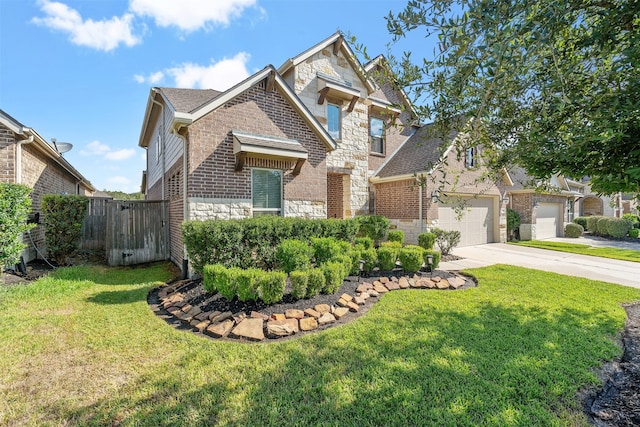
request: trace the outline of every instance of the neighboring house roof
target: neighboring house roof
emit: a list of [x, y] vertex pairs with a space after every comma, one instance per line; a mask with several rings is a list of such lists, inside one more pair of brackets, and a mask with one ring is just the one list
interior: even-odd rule
[[25, 126], [0, 108], [0, 123], [6, 127], [14, 133], [16, 140], [21, 141], [28, 141], [29, 144], [32, 144], [47, 157], [57, 163], [60, 167], [73, 176], [88, 189], [92, 192], [96, 191], [95, 187], [61, 155], [58, 151], [33, 129]]
[[544, 193], [550, 193], [557, 192], [563, 195], [580, 197], [585, 196], [580, 191], [571, 188], [572, 184], [577, 182], [568, 179], [561, 175], [554, 175], [548, 180], [544, 182], [529, 175], [524, 168], [514, 165], [509, 168], [506, 172], [513, 183], [509, 191], [514, 192], [536, 192], [538, 187], [549, 189]]
[[364, 68], [353, 52], [348, 43], [345, 42], [343, 34], [339, 31], [329, 37], [294, 57], [287, 60], [278, 68], [278, 72], [283, 75], [292, 68], [303, 62], [330, 46], [333, 45], [334, 54], [341, 50], [347, 60], [358, 75], [370, 94], [375, 91], [375, 85], [368, 77]]
[[398, 149], [379, 169], [374, 175], [373, 181], [378, 181], [382, 179], [394, 177], [410, 177], [415, 174], [424, 173], [431, 173], [448, 151], [458, 133], [457, 131], [452, 131], [447, 139], [433, 136], [433, 125], [427, 125], [420, 128], [401, 145]]
[[[318, 121], [288, 85], [272, 65], [270, 65], [224, 92], [215, 94], [216, 91], [207, 90], [203, 93], [198, 93], [198, 90], [188, 89], [179, 89], [174, 91], [156, 88], [151, 89], [138, 146], [147, 147], [151, 136], [150, 119], [158, 107], [159, 98], [164, 99], [166, 104], [173, 110], [173, 117], [169, 127], [170, 131], [177, 133], [183, 128], [187, 126], [223, 105], [262, 81], [267, 80], [267, 90], [275, 87], [297, 112], [325, 145], [330, 152], [336, 148], [336, 144], [327, 131]], [[177, 110], [176, 105], [171, 101], [170, 97], [185, 109], [199, 103], [200, 105], [188, 111]], [[201, 103], [208, 95], [210, 97], [208, 101]], [[189, 95], [193, 96], [192, 101], [187, 99]]]
[[211, 89], [195, 89], [173, 88], [158, 88], [158, 89], [172, 105], [174, 110], [178, 112], [189, 113], [193, 112], [203, 105], [211, 101], [221, 94], [222, 92]]

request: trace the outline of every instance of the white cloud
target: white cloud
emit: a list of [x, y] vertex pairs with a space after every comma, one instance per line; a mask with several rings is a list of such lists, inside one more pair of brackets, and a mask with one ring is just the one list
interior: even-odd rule
[[134, 156], [136, 152], [134, 148], [128, 149], [123, 149], [114, 151], [109, 146], [98, 141], [93, 141], [80, 151], [80, 154], [84, 156], [100, 156], [108, 160], [118, 161], [123, 160], [130, 158]]
[[148, 16], [154, 19], [157, 26], [164, 27], [174, 26], [186, 32], [192, 32], [203, 28], [207, 30], [213, 25], [227, 26], [230, 20], [240, 15], [244, 9], [255, 4], [257, 0], [183, 0], [179, 1], [171, 0], [130, 0], [130, 11], [140, 16]]
[[246, 65], [250, 57], [246, 52], [240, 52], [232, 58], [226, 58], [218, 62], [214, 62], [209, 65], [201, 65], [189, 63], [185, 63], [177, 67], [167, 69], [166, 73], [174, 78], [176, 87], [185, 88], [209, 88], [219, 90], [225, 90], [248, 77], [249, 75]]
[[156, 85], [161, 82], [162, 82], [164, 78], [164, 73], [161, 71], [157, 71], [159, 72], [152, 73], [145, 77], [145, 76], [138, 74], [134, 75], [134, 80], [139, 83], [143, 84], [144, 83], [152, 85]]
[[140, 43], [141, 39], [133, 34], [132, 22], [134, 15], [129, 13], [125, 14], [121, 17], [116, 17], [106, 20], [95, 21], [91, 19], [84, 20], [79, 12], [62, 3], [42, 0], [40, 4], [42, 11], [47, 15], [43, 17], [34, 17], [31, 22], [56, 30], [61, 31], [68, 34], [72, 43], [104, 51], [110, 51], [122, 44], [130, 47]]

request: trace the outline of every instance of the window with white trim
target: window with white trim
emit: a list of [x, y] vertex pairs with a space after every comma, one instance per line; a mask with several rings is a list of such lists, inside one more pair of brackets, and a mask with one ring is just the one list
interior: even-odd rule
[[379, 154], [385, 154], [384, 139], [384, 121], [381, 119], [373, 117], [370, 117], [369, 124], [369, 128], [371, 148], [371, 152]]
[[266, 215], [282, 216], [282, 170], [262, 169], [254, 168], [252, 171], [252, 197], [253, 217]]
[[336, 104], [327, 103], [327, 129], [332, 138], [337, 140], [341, 139], [341, 121], [340, 106]]
[[478, 166], [477, 165], [477, 150], [475, 147], [471, 147], [467, 149], [466, 162], [466, 166], [470, 168]]

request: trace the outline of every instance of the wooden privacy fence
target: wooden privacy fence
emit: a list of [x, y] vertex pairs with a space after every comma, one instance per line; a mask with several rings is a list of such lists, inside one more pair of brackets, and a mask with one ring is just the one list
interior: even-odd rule
[[169, 259], [168, 201], [123, 201], [95, 198], [91, 198], [87, 216], [83, 225], [83, 239], [80, 245], [82, 249], [104, 250], [107, 257], [108, 264], [112, 266], [131, 265]]

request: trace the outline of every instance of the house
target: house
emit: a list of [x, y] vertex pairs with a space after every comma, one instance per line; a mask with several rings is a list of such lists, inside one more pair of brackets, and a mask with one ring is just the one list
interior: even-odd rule
[[[25, 126], [4, 111], [0, 109], [0, 161], [3, 166], [0, 170], [0, 182], [22, 184], [26, 185], [33, 189], [32, 194], [32, 209], [34, 219], [41, 217], [41, 201], [43, 196], [47, 194], [73, 194], [91, 196], [96, 190], [91, 183], [70, 164], [62, 155], [59, 148], [49, 143], [33, 129]], [[33, 244], [41, 249], [45, 247], [44, 236], [44, 228], [41, 224], [30, 231], [30, 238], [25, 240], [28, 246], [23, 253], [24, 261], [28, 262], [36, 258], [36, 253]]]

